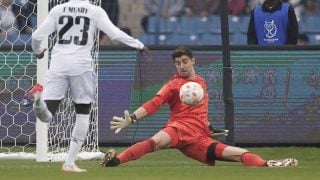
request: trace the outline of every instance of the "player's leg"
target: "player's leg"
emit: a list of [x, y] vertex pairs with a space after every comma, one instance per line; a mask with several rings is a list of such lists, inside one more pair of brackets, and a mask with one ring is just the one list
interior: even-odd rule
[[61, 100], [47, 100], [45, 101], [41, 100], [39, 104], [35, 103], [34, 107], [34, 111], [36, 115], [40, 120], [44, 122], [48, 122], [51, 121], [52, 118], [59, 106]]
[[76, 114], [76, 120], [75, 125], [72, 131], [71, 139], [69, 148], [68, 155], [62, 168], [63, 171], [70, 172], [86, 172], [86, 170], [84, 169], [80, 169], [80, 168], [76, 166], [75, 162], [78, 154], [85, 140], [89, 128], [89, 124], [90, 112], [91, 104], [75, 104]]
[[90, 114], [91, 104], [94, 100], [95, 96], [96, 80], [95, 74], [92, 72], [86, 72], [78, 76], [73, 76], [69, 78], [70, 88], [74, 103], [75, 103], [76, 119], [74, 129], [73, 127], [70, 143], [70, 145], [67, 157], [62, 167], [62, 170], [68, 172], [86, 172], [86, 169], [81, 169], [76, 166], [75, 161], [80, 150], [85, 140], [89, 126]]
[[159, 132], [155, 134], [152, 138], [150, 138], [147, 140], [137, 143], [121, 153], [120, 153], [118, 157], [120, 161], [120, 163], [124, 163], [129, 161], [138, 159], [145, 155], [145, 154], [150, 153], [156, 151], [160, 149], [167, 148], [169, 147], [171, 141], [170, 137], [167, 133], [163, 131], [159, 131]]
[[39, 84], [37, 84], [28, 92], [28, 96], [33, 98], [33, 109], [36, 116], [39, 119], [43, 122], [49, 122], [52, 118], [53, 114], [48, 110], [47, 104], [43, 100], [41, 96], [43, 90], [43, 86]]
[[241, 148], [227, 145], [219, 142], [215, 142], [208, 147], [208, 160], [210, 161], [218, 160], [236, 162], [241, 162], [246, 166], [261, 167], [265, 166], [266, 162], [266, 161], [259, 156], [248, 151], [248, 150]]
[[[164, 128], [166, 129], [162, 130], [157, 133], [151, 138], [147, 140], [139, 142], [129, 147], [129, 148], [122, 152], [116, 157], [116, 152], [112, 149], [108, 151], [107, 151], [104, 159], [101, 163], [102, 166], [106, 167], [110, 167], [117, 166], [120, 164], [125, 163], [129, 161], [138, 159], [145, 155], [145, 154], [150, 153], [156, 151], [160, 149], [168, 148], [170, 147], [172, 143], [171, 138], [171, 134], [175, 133], [173, 128]], [[172, 131], [172, 132], [169, 136], [168, 132]]]
[[185, 155], [189, 157], [209, 165], [214, 165], [216, 160], [231, 161], [238, 162], [242, 162], [246, 166], [258, 166], [258, 167], [266, 165], [266, 161], [262, 159], [258, 156], [252, 153], [251, 153], [244, 149], [227, 145], [214, 140], [209, 137], [198, 137], [196, 142], [192, 139], [188, 140], [186, 145], [179, 149], [185, 154]]
[[218, 149], [220, 149], [219, 156], [221, 156], [221, 160], [232, 161], [238, 162], [242, 162], [244, 166], [258, 167], [262, 167], [266, 165], [266, 160], [263, 159], [259, 156], [253, 153], [252, 153], [245, 149], [238, 147], [230, 146], [226, 146], [223, 148], [219, 148], [219, 146], [224, 146], [224, 144], [217, 144]]
[[138, 159], [145, 155], [145, 154], [150, 153], [155, 151], [155, 147], [156, 143], [154, 139], [150, 138], [149, 139], [139, 142], [131, 146], [122, 152], [117, 156], [116, 151], [113, 149], [108, 150], [105, 154], [105, 158], [103, 160], [100, 164], [101, 166], [106, 167], [114, 167], [127, 162], [130, 161]]
[[45, 122], [49, 122], [56, 111], [58, 109], [61, 99], [63, 99], [68, 88], [68, 83], [66, 78], [62, 76], [58, 76], [54, 74], [49, 72], [46, 76], [46, 82], [44, 88], [39, 84], [36, 85], [29, 91], [28, 96], [32, 97], [33, 99], [33, 107], [35, 114], [41, 121]]
[[206, 164], [210, 165], [214, 165], [215, 163], [216, 157], [214, 151], [215, 153], [215, 147], [212, 148], [210, 145], [215, 144], [217, 141], [207, 136], [201, 136], [196, 137], [192, 135], [185, 134], [179, 138], [183, 140], [179, 143], [179, 147], [177, 147], [182, 153], [188, 157]]
[[251, 167], [286, 167], [295, 166], [299, 165], [297, 160], [293, 158], [289, 158], [281, 160], [268, 160], [270, 161], [265, 160], [258, 155], [248, 151], [248, 150], [238, 147], [230, 146], [220, 143], [216, 143], [218, 144], [213, 144], [210, 149], [216, 149], [214, 150], [215, 154], [215, 157], [219, 160], [242, 162], [244, 166]]

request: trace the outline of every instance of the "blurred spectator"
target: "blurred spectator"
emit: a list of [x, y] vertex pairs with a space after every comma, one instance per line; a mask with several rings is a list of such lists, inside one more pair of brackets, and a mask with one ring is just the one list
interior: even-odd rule
[[216, 14], [219, 8], [219, 0], [186, 0], [185, 7], [184, 12], [185, 10], [185, 15], [190, 17], [193, 16], [208, 17], [209, 15]]
[[252, 11], [249, 24], [247, 35], [247, 40], [248, 44], [269, 45], [278, 45], [293, 44], [297, 44], [298, 32], [298, 25], [295, 13], [291, 5], [287, 3], [284, 3], [280, 0], [265, 0], [263, 5], [257, 5], [255, 9]]
[[305, 0], [303, 4], [304, 4], [305, 9], [304, 10], [303, 15], [310, 16], [319, 16], [320, 14], [320, 0]]
[[239, 16], [244, 13], [246, 8], [246, 4], [245, 0], [228, 0], [228, 4], [229, 14], [233, 16]]
[[15, 20], [15, 15], [12, 9], [13, 1], [14, 0], [1, 0], [0, 11], [0, 39], [10, 38], [18, 34], [18, 26], [16, 21]]
[[132, 36], [131, 29], [128, 27], [122, 27], [121, 30], [130, 36]]
[[[102, 0], [101, 2], [101, 6], [107, 13], [112, 23], [118, 26], [119, 16], [119, 9], [120, 11], [119, 1], [117, 0], [111, 0], [105, 1], [107, 0]], [[116, 41], [113, 41], [106, 35], [102, 32], [100, 32], [100, 42], [98, 42], [102, 45], [108, 45], [113, 44], [115, 45], [122, 44]], [[131, 36], [131, 29], [128, 27], [121, 27], [120, 29], [126, 33]]]
[[[120, 45], [123, 43], [113, 40], [112, 40], [106, 35], [103, 33], [103, 35], [101, 31], [100, 34], [102, 34], [102, 35], [99, 42], [100, 45]], [[132, 35], [131, 30], [129, 27], [124, 27], [119, 29], [121, 30], [130, 36]]]
[[262, 5], [264, 1], [265, 0], [247, 0], [247, 12], [249, 13], [258, 5]]
[[298, 21], [300, 21], [302, 14], [304, 10], [303, 0], [283, 0], [283, 2], [287, 2], [288, 3], [292, 6], [294, 10]]
[[159, 12], [160, 16], [168, 18], [168, 17], [177, 16], [181, 15], [181, 14], [183, 11], [185, 0], [144, 0], [145, 9], [147, 10], [149, 16], [154, 16], [158, 14]]
[[102, 0], [101, 3], [101, 7], [106, 11], [109, 16], [109, 17], [113, 24], [117, 25], [118, 24], [119, 14], [119, 5], [118, 0]]
[[[109, 17], [112, 23], [116, 25], [116, 26], [118, 25], [119, 15], [119, 5], [118, 0], [111, 0], [105, 1], [107, 0], [102, 0], [101, 3], [101, 8], [105, 10]], [[100, 44], [102, 45], [113, 44], [114, 42], [106, 35], [102, 32], [100, 32]]]
[[297, 45], [308, 45], [310, 40], [309, 41], [309, 37], [305, 34], [299, 34], [298, 37]]
[[141, 24], [141, 21], [143, 17], [147, 15], [147, 13], [144, 7], [144, 1], [142, 0], [118, 0], [119, 4], [119, 16], [118, 27], [122, 27], [120, 28], [126, 27], [130, 28], [133, 37], [138, 37], [142, 35], [143, 31]]
[[185, 5], [185, 0], [144, 0], [144, 6], [148, 14], [144, 17], [142, 19], [141, 24], [145, 32], [147, 32], [148, 21], [148, 17], [153, 16], [160, 16], [165, 18], [181, 16], [183, 12]]

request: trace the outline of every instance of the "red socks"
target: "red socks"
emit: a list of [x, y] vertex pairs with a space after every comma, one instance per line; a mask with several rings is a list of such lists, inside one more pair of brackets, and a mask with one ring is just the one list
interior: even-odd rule
[[[155, 151], [155, 142], [154, 140], [150, 138], [150, 139], [137, 143], [133, 145], [118, 155], [119, 161], [120, 159], [120, 164], [133, 160], [139, 159], [140, 158], [146, 154]], [[263, 159], [259, 156], [255, 154], [248, 152], [241, 154], [241, 162], [242, 162], [244, 166], [253, 167], [261, 167], [265, 166], [266, 162], [267, 161]]]
[[265, 166], [266, 161], [264, 160], [259, 156], [255, 154], [248, 152], [241, 154], [241, 160], [244, 166], [259, 167]]
[[118, 155], [119, 161], [120, 159], [120, 164], [133, 160], [139, 159], [141, 157], [146, 154], [154, 151], [155, 149], [155, 142], [154, 140], [150, 138], [150, 139], [137, 143], [131, 146], [127, 149]]

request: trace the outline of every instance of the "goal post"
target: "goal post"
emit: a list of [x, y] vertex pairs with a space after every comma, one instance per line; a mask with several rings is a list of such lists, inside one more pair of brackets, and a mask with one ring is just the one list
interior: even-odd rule
[[[39, 162], [45, 162], [49, 161], [48, 152], [48, 123], [45, 123], [41, 121], [37, 118], [36, 123], [36, 161]], [[40, 60], [37, 61], [37, 83], [44, 84], [44, 79], [46, 72], [48, 69], [48, 53], [45, 53], [44, 57]], [[39, 26], [44, 20], [47, 16], [49, 11], [49, 0], [40, 0], [42, 1], [37, 1], [37, 25]], [[46, 37], [42, 42], [42, 47], [50, 48], [48, 46], [48, 38]]]

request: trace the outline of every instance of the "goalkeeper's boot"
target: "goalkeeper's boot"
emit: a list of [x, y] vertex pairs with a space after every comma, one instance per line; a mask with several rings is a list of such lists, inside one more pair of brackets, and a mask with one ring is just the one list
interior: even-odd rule
[[28, 106], [32, 104], [33, 104], [33, 102], [38, 100], [39, 99], [40, 99], [41, 94], [43, 90], [43, 86], [41, 84], [37, 84], [31, 88], [26, 94], [23, 99], [21, 103], [24, 106]]
[[266, 166], [269, 167], [294, 167], [298, 165], [298, 160], [297, 160], [293, 158], [286, 158], [288, 159], [278, 160], [269, 160], [266, 162]]
[[223, 137], [228, 136], [228, 134], [229, 130], [223, 129], [215, 129], [213, 128], [210, 133], [211, 133], [211, 137], [215, 138], [216, 137]]
[[120, 163], [120, 161], [118, 157], [117, 159], [117, 155], [115, 150], [113, 149], [108, 150], [105, 154], [105, 156], [103, 160], [100, 164], [102, 167], [114, 167], [119, 165]]
[[86, 169], [82, 169], [78, 167], [78, 166], [74, 164], [75, 165], [66, 165], [64, 163], [61, 169], [63, 172], [72, 173], [78, 173], [87, 172], [87, 171]]

